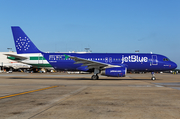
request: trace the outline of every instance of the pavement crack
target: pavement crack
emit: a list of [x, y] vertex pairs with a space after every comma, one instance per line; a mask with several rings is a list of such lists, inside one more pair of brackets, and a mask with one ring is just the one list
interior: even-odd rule
[[71, 96], [79, 94], [79, 93], [87, 88], [87, 86], [84, 86], [76, 90], [64, 95], [57, 99], [53, 100], [51, 104], [47, 105], [46, 105], [40, 108], [47, 108], [43, 110], [28, 118], [29, 119], [31, 119], [37, 116], [46, 111], [50, 109], [58, 104], [59, 104], [66, 100], [67, 98], [68, 100]]

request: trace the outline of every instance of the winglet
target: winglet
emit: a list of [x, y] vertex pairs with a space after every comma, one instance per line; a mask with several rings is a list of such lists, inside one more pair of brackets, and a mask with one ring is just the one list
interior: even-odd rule
[[68, 55], [64, 54], [65, 58], [66, 61], [69, 57], [70, 58]]

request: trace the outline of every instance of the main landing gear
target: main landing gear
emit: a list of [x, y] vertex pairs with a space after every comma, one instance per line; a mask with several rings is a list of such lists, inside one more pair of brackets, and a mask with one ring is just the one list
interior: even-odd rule
[[96, 74], [94, 75], [92, 75], [91, 79], [94, 80], [100, 79], [98, 78], [100, 77]]
[[151, 72], [152, 76], [151, 80], [154, 80], [152, 81], [156, 80], [154, 72]]
[[99, 79], [98, 72], [99, 74], [99, 69], [94, 69], [94, 73], [91, 78], [92, 80], [96, 80]]

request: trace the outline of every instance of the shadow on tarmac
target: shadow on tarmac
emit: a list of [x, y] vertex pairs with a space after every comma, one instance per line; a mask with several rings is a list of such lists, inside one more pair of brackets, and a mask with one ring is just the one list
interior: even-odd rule
[[[73, 81], [78, 80], [89, 80], [96, 81], [98, 80], [93, 80], [90, 78], [67, 78], [61, 77], [63, 78], [55, 77], [51, 78], [37, 77], [31, 77], [33, 78], [29, 77], [10, 77], [7, 79], [23, 79], [21, 80], [26, 79], [41, 80], [75, 80]], [[149, 79], [131, 79], [133, 78], [129, 79], [121, 79], [117, 78], [117, 79], [112, 78], [114, 79], [106, 78], [99, 78], [98, 81], [121, 81], [126, 80], [126, 81], [130, 80], [128, 81], [137, 80], [141, 80], [141, 81], [145, 80], [149, 81], [147, 80], [151, 81], [150, 77]], [[159, 80], [163, 80], [161, 79], [156, 79]]]

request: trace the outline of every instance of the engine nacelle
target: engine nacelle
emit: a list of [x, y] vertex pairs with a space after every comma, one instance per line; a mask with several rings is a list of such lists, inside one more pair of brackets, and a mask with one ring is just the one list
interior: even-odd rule
[[127, 68], [125, 67], [114, 67], [112, 68], [108, 68], [104, 70], [101, 71], [101, 75], [103, 75], [113, 77], [125, 77], [127, 70]]

